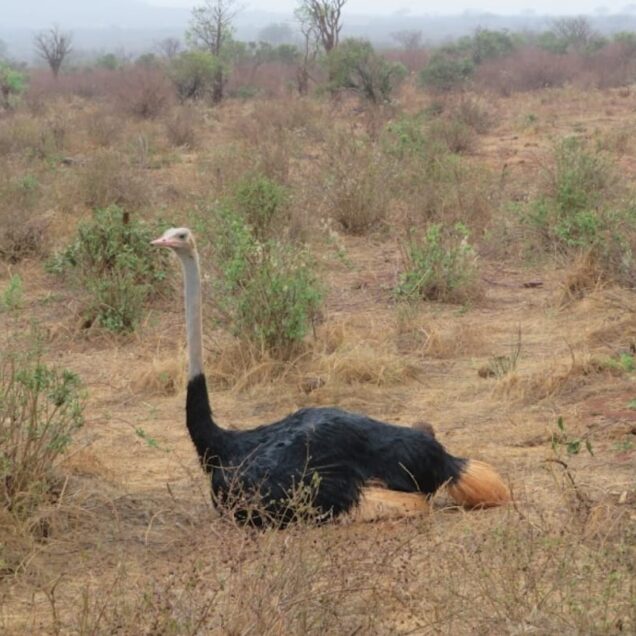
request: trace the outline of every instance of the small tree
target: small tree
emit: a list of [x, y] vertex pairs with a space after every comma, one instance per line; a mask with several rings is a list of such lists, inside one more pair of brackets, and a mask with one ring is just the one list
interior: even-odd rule
[[176, 88], [180, 100], [203, 98], [211, 93], [216, 85], [220, 62], [216, 57], [207, 51], [188, 51], [181, 54], [172, 60], [170, 67], [170, 76]]
[[306, 22], [310, 23], [317, 34], [326, 53], [329, 53], [338, 46], [340, 33], [342, 28], [341, 15], [342, 9], [348, 0], [301, 0], [297, 13], [303, 15]]
[[562, 41], [566, 47], [580, 52], [588, 48], [593, 41], [599, 37], [592, 28], [587, 18], [583, 16], [577, 17], [565, 17], [556, 19], [553, 24], [553, 31], [556, 35], [558, 39]]
[[168, 60], [174, 59], [179, 53], [181, 51], [182, 45], [180, 39], [169, 37], [161, 40], [155, 44], [156, 51], [164, 58]]
[[61, 67], [64, 61], [72, 50], [72, 34], [62, 32], [58, 26], [53, 26], [49, 30], [41, 32], [35, 36], [34, 45], [37, 54], [48, 63], [54, 77], [57, 78]]
[[[192, 18], [189, 31], [187, 33], [187, 39], [196, 47], [206, 50], [220, 60], [225, 49], [232, 39], [232, 22], [241, 8], [235, 0], [205, 0], [201, 6], [195, 7], [192, 11]], [[219, 63], [216, 73], [212, 93], [213, 102], [218, 103], [223, 99], [226, 80], [226, 73], [223, 65]]]
[[318, 53], [319, 41], [318, 31], [310, 17], [303, 7], [299, 7], [295, 12], [295, 17], [297, 21], [303, 38], [303, 42], [301, 60], [296, 72], [297, 88], [300, 95], [307, 95], [309, 88], [309, 82], [311, 78], [309, 70], [314, 63]]
[[439, 91], [450, 91], [465, 83], [470, 78], [474, 71], [474, 65], [471, 59], [465, 57], [459, 58], [455, 58], [443, 52], [437, 52], [431, 58], [427, 66], [419, 72], [419, 85], [425, 88], [432, 88]]
[[356, 92], [374, 104], [389, 100], [392, 90], [405, 76], [407, 72], [403, 64], [390, 62], [380, 55], [376, 54], [370, 42], [366, 40], [348, 38], [328, 56], [327, 61], [332, 90], [342, 88]]
[[0, 61], [0, 108], [11, 108], [15, 103], [26, 86], [26, 79], [24, 74], [3, 61]]
[[272, 45], [291, 44], [294, 42], [294, 32], [290, 24], [284, 23], [271, 23], [258, 31], [258, 40]]
[[422, 30], [402, 30], [397, 32], [392, 33], [391, 36], [404, 50], [411, 51], [420, 49], [422, 46]]

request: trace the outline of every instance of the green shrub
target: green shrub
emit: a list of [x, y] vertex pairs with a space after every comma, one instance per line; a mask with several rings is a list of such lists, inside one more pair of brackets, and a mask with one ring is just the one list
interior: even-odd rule
[[33, 338], [37, 343], [24, 353], [4, 350], [0, 351], [0, 491], [1, 505], [20, 518], [28, 516], [39, 504], [52, 496], [52, 490], [56, 483], [55, 472], [56, 464], [69, 446], [73, 435], [83, 425], [83, 406], [80, 382], [77, 376], [70, 371], [49, 366], [42, 361], [36, 333]]
[[26, 87], [26, 76], [21, 72], [17, 70], [4, 61], [0, 60], [0, 107], [10, 108], [15, 106], [20, 96], [24, 91]]
[[441, 224], [435, 223], [429, 226], [423, 238], [410, 237], [403, 252], [403, 270], [396, 291], [399, 296], [409, 300], [422, 299], [452, 302], [463, 302], [479, 295], [478, 270], [474, 249], [468, 242], [469, 231], [460, 222], [451, 227], [446, 227]]
[[[444, 139], [438, 117], [430, 123], [421, 115], [414, 117], [403, 117], [388, 125], [382, 136], [383, 151], [394, 161], [392, 180], [394, 191], [393, 196], [395, 203], [405, 212], [407, 224], [420, 226], [431, 221], [437, 221], [452, 224], [456, 221], [464, 222], [474, 229], [482, 229], [488, 222], [493, 206], [493, 179], [486, 168], [466, 161], [462, 157], [450, 152], [450, 144], [454, 150], [468, 149], [474, 134], [472, 130], [465, 140], [461, 137]], [[386, 178], [383, 183], [386, 191]]]
[[429, 134], [433, 139], [442, 143], [450, 152], [458, 154], [467, 153], [474, 149], [476, 138], [476, 131], [458, 118], [439, 118], [429, 125]]
[[592, 252], [605, 275], [623, 282], [632, 283], [634, 276], [634, 232], [636, 228], [636, 205], [623, 203], [620, 199], [620, 186], [614, 166], [601, 154], [588, 151], [580, 140], [569, 137], [555, 147], [553, 167], [548, 172], [548, 186], [545, 194], [532, 201], [522, 212], [522, 222], [535, 231], [541, 246], [558, 253], [565, 253], [581, 251]]
[[370, 42], [366, 40], [348, 38], [330, 52], [326, 58], [331, 90], [344, 89], [353, 91], [375, 104], [388, 101], [393, 90], [407, 75], [407, 70], [402, 64], [389, 61], [374, 51]]
[[426, 67], [421, 70], [419, 76], [419, 83], [421, 87], [435, 89], [441, 91], [450, 91], [464, 84], [472, 75], [474, 71], [474, 65], [471, 60], [465, 57], [456, 58], [442, 52], [438, 52], [432, 55]]
[[236, 185], [234, 191], [234, 204], [236, 209], [250, 226], [255, 236], [259, 239], [263, 239], [271, 235], [273, 229], [281, 229], [282, 221], [285, 220], [289, 198], [288, 190], [277, 182], [265, 176], [257, 174], [243, 177]]
[[190, 99], [199, 99], [211, 96], [215, 83], [222, 65], [218, 58], [206, 51], [198, 50], [193, 50], [182, 53], [171, 61], [170, 76], [175, 86], [179, 98], [183, 100]]
[[88, 292], [89, 298], [85, 311], [86, 325], [97, 322], [103, 327], [114, 332], [125, 332], [134, 330], [140, 319], [145, 302], [163, 288], [166, 275], [166, 257], [160, 252], [151, 248], [150, 243], [156, 231], [142, 221], [133, 220], [116, 205], [102, 210], [96, 210], [92, 219], [80, 225], [74, 242], [64, 250], [56, 254], [48, 263], [49, 270], [61, 274], [68, 274], [74, 283]]
[[231, 200], [220, 205], [214, 212], [215, 226], [210, 238], [214, 249], [213, 256], [218, 276], [215, 282], [216, 296], [220, 302], [223, 315], [228, 318], [234, 335], [247, 340], [257, 347], [283, 358], [290, 355], [308, 332], [321, 300], [322, 294], [314, 273], [314, 265], [306, 250], [274, 238], [263, 240], [258, 237], [241, 212], [236, 210]]

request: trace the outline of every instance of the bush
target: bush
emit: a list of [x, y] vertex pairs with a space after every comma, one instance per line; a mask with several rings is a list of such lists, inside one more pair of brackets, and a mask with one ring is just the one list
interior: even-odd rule
[[441, 91], [451, 91], [463, 85], [472, 75], [474, 71], [474, 63], [467, 57], [454, 58], [442, 52], [438, 52], [432, 55], [426, 67], [420, 71], [419, 78], [419, 83], [422, 88], [430, 88]]
[[215, 56], [208, 52], [199, 50], [195, 50], [182, 53], [171, 61], [170, 76], [175, 86], [178, 95], [181, 100], [192, 99], [200, 99], [211, 96], [215, 81], [219, 73], [222, 64]]
[[490, 90], [494, 90], [504, 96], [519, 91], [529, 91], [562, 86], [581, 73], [581, 61], [577, 56], [569, 55], [559, 55], [534, 47], [525, 47], [507, 57], [490, 60], [481, 65], [476, 72], [475, 79], [477, 84]]
[[63, 251], [56, 254], [48, 263], [48, 270], [60, 274], [69, 274], [73, 283], [89, 292], [89, 300], [84, 311], [86, 327], [96, 323], [112, 332], [126, 332], [134, 330], [140, 320], [145, 302], [163, 289], [166, 276], [165, 255], [151, 248], [150, 241], [154, 238], [155, 230], [141, 221], [132, 220], [117, 205], [101, 210], [96, 210], [91, 220], [80, 224], [75, 241]]
[[337, 133], [327, 150], [327, 160], [325, 182], [325, 194], [331, 217], [338, 221], [346, 231], [352, 234], [363, 234], [377, 226], [385, 218], [391, 195], [390, 187], [391, 165], [385, 161], [382, 151], [371, 142], [363, 138], [357, 139], [342, 133]]
[[249, 225], [255, 237], [261, 240], [270, 237], [274, 230], [282, 230], [283, 221], [285, 220], [289, 195], [287, 189], [273, 180], [261, 175], [252, 176], [248, 175], [240, 180], [237, 184], [234, 191], [234, 202], [235, 208]]
[[157, 117], [167, 109], [174, 100], [174, 91], [169, 80], [161, 69], [139, 66], [135, 66], [121, 71], [121, 79], [116, 88], [116, 96], [119, 107], [126, 113], [145, 119], [151, 119]]
[[473, 150], [475, 146], [476, 131], [458, 118], [440, 118], [429, 125], [429, 134], [433, 140], [441, 142], [450, 152], [458, 154], [467, 153]]
[[530, 203], [522, 213], [522, 221], [537, 232], [540, 243], [552, 251], [563, 253], [584, 251], [592, 254], [606, 276], [633, 285], [635, 270], [633, 253], [636, 224], [636, 207], [632, 204], [625, 205], [619, 201], [619, 183], [614, 168], [604, 156], [587, 150], [578, 138], [567, 138], [557, 145], [554, 154], [554, 166], [548, 173], [547, 192]]
[[355, 92], [371, 102], [376, 104], [388, 101], [393, 90], [404, 78], [407, 74], [407, 70], [402, 64], [389, 61], [375, 52], [369, 41], [350, 38], [345, 40], [328, 54], [326, 59], [329, 75], [329, 86], [331, 90], [343, 89]]
[[169, 140], [174, 146], [181, 147], [185, 147], [189, 149], [193, 149], [197, 146], [198, 136], [197, 128], [201, 123], [200, 118], [197, 113], [193, 108], [184, 105], [176, 110], [170, 117], [166, 119], [165, 126], [167, 136]]
[[418, 240], [415, 236], [410, 237], [403, 252], [403, 270], [396, 290], [398, 296], [409, 300], [422, 299], [450, 302], [463, 302], [479, 295], [478, 271], [474, 249], [468, 242], [469, 231], [460, 222], [449, 228], [436, 223], [429, 226], [422, 240]]
[[254, 233], [241, 213], [234, 208], [230, 200], [215, 209], [215, 226], [211, 241], [214, 246], [214, 258], [218, 275], [215, 282], [223, 313], [231, 321], [231, 329], [235, 336], [245, 339], [257, 348], [266, 350], [279, 357], [286, 358], [295, 350], [308, 332], [321, 300], [322, 294], [315, 276], [313, 264], [305, 250], [277, 239], [261, 240]]
[[459, 131], [467, 136], [453, 138], [447, 128], [448, 121], [436, 119], [428, 125], [424, 116], [412, 117], [404, 116], [388, 125], [382, 137], [384, 151], [394, 162], [392, 180], [394, 184], [396, 201], [405, 213], [405, 223], [420, 226], [434, 220], [449, 224], [459, 221], [469, 224], [475, 231], [483, 229], [487, 223], [493, 207], [493, 188], [491, 175], [485, 168], [465, 161], [462, 157], [450, 152], [450, 148], [466, 150], [474, 138], [474, 131], [462, 126]]
[[132, 167], [127, 157], [117, 151], [107, 148], [96, 151], [91, 158], [83, 168], [80, 176], [79, 185], [81, 190], [80, 196], [85, 204], [93, 208], [105, 208], [113, 204], [120, 205], [133, 210], [141, 208], [148, 202], [149, 194], [148, 185]]
[[15, 106], [20, 96], [23, 92], [26, 86], [26, 78], [23, 73], [15, 69], [5, 62], [0, 59], [0, 107], [7, 108], [11, 108]]
[[31, 335], [37, 344], [24, 353], [4, 350], [0, 351], [0, 496], [2, 506], [19, 518], [26, 518], [42, 502], [53, 498], [53, 490], [57, 483], [55, 472], [56, 464], [69, 446], [73, 435], [83, 425], [83, 404], [79, 378], [70, 371], [46, 365], [42, 360], [37, 335]]

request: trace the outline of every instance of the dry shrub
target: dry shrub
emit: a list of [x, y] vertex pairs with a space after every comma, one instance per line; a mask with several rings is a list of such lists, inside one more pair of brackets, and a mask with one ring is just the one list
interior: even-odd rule
[[24, 113], [17, 113], [0, 121], [0, 156], [4, 155], [19, 154], [28, 159], [55, 159], [63, 152], [70, 124], [67, 117], [64, 113], [55, 113], [49, 116], [35, 116]]
[[257, 66], [252, 62], [236, 64], [233, 68], [227, 84], [227, 94], [232, 97], [240, 98], [244, 96], [251, 96], [255, 94], [272, 98], [278, 98], [289, 95], [295, 83], [297, 70], [296, 65], [277, 62], [265, 62]]
[[603, 268], [599, 262], [597, 253], [592, 249], [582, 253], [576, 254], [573, 260], [565, 274], [561, 287], [558, 300], [558, 305], [564, 305], [580, 299], [584, 297], [590, 292], [599, 288], [605, 278], [605, 274]]
[[462, 95], [452, 109], [452, 112], [455, 118], [473, 130], [478, 134], [486, 134], [492, 129], [496, 122], [496, 120], [492, 110], [483, 99]]
[[607, 45], [597, 52], [589, 59], [590, 71], [594, 77], [594, 85], [600, 89], [604, 89], [629, 85], [633, 82], [636, 72], [636, 59], [633, 48], [625, 43], [615, 42]]
[[10, 263], [16, 263], [30, 256], [44, 256], [48, 252], [50, 215], [46, 214], [33, 215], [28, 212], [22, 215], [19, 222], [15, 222], [15, 212], [0, 211], [0, 257]]
[[430, 52], [423, 48], [419, 48], [415, 49], [395, 49], [383, 51], [382, 53], [385, 58], [391, 62], [398, 62], [404, 65], [410, 72], [417, 73], [427, 65], [430, 58]]
[[467, 154], [475, 150], [476, 142], [476, 133], [474, 129], [457, 116], [452, 115], [436, 119], [429, 125], [429, 134], [432, 139], [441, 143], [452, 153], [461, 154]]
[[79, 185], [81, 198], [85, 204], [94, 208], [105, 208], [112, 204], [120, 205], [130, 209], [138, 209], [147, 204], [150, 198], [149, 188], [139, 171], [134, 169], [125, 155], [115, 150], [107, 149], [99, 149], [82, 169]]
[[85, 123], [89, 139], [96, 145], [102, 147], [110, 147], [116, 144], [122, 133], [123, 123], [122, 118], [104, 109], [99, 108], [88, 112], [86, 116]]
[[174, 103], [175, 99], [174, 87], [161, 69], [139, 66], [135, 66], [121, 71], [113, 88], [117, 107], [124, 113], [146, 119], [151, 119], [160, 115]]
[[30, 72], [28, 89], [25, 98], [29, 106], [35, 106], [36, 110], [40, 111], [40, 105], [49, 102], [52, 97], [63, 97], [76, 96], [88, 99], [104, 97], [112, 93], [112, 89], [118, 79], [118, 71], [103, 69], [86, 68], [76, 72], [62, 73], [55, 79], [48, 69], [35, 69]]
[[179, 357], [175, 358], [174, 355], [168, 358], [153, 358], [150, 367], [141, 372], [131, 383], [133, 390], [138, 393], [142, 393], [152, 395], [172, 395], [178, 392], [185, 383], [185, 365], [183, 360]]
[[390, 202], [392, 165], [388, 162], [378, 146], [364, 138], [357, 138], [352, 132], [336, 131], [330, 138], [324, 162], [324, 194], [330, 216], [342, 225], [344, 230], [355, 235], [361, 235], [375, 228], [385, 220]]
[[569, 365], [558, 361], [549, 363], [542, 369], [526, 375], [522, 375], [518, 372], [508, 373], [499, 379], [494, 391], [497, 397], [504, 397], [510, 400], [526, 404], [533, 404], [547, 399], [564, 398], [573, 394], [580, 388], [592, 382], [595, 376], [604, 373], [618, 373], [596, 358], [586, 355], [577, 358], [573, 355]]
[[[508, 633], [523, 624], [540, 633], [606, 633], [634, 631], [630, 509], [594, 499], [586, 507], [561, 506], [556, 514], [528, 502], [516, 509], [458, 515], [439, 511], [425, 517], [393, 522], [316, 528], [304, 526], [256, 533], [237, 528], [234, 524], [178, 508], [178, 503], [146, 499], [126, 502], [137, 509], [136, 517], [121, 498], [109, 505], [116, 510], [108, 516], [106, 505], [92, 507], [102, 526], [94, 536], [81, 538], [100, 556], [117, 544], [120, 567], [104, 571], [105, 557], [90, 573], [95, 579], [80, 588], [67, 576], [60, 578], [47, 606], [36, 594], [26, 603], [32, 612], [15, 617], [12, 626], [30, 632], [29, 627], [49, 625], [74, 633], [205, 633], [312, 634], [351, 633], [376, 634], [413, 633]], [[551, 490], [569, 501], [571, 485], [559, 482]], [[136, 555], [130, 544], [143, 543], [144, 549]], [[117, 539], [139, 535], [139, 541]], [[603, 602], [589, 603], [598, 596]]]
[[479, 355], [484, 351], [484, 337], [482, 331], [476, 326], [467, 321], [454, 322], [450, 321], [432, 320], [429, 316], [423, 315], [420, 307], [411, 303], [402, 303], [398, 309], [396, 334], [398, 350], [404, 354], [414, 354], [437, 359], [447, 359]]
[[184, 105], [174, 109], [172, 113], [165, 119], [165, 128], [167, 137], [171, 144], [177, 147], [184, 147], [190, 149], [194, 149], [198, 144], [199, 136], [203, 123], [202, 119], [194, 106], [188, 105]]
[[636, 350], [636, 301], [632, 290], [613, 288], [604, 289], [598, 300], [594, 299], [598, 305], [608, 312], [603, 325], [591, 332], [588, 337], [590, 343], [596, 345], [601, 344], [615, 351], [623, 349]]
[[581, 58], [576, 54], [559, 55], [535, 47], [524, 47], [509, 56], [488, 60], [480, 65], [475, 74], [475, 81], [476, 85], [499, 93], [505, 96], [513, 93], [562, 86], [580, 73], [581, 67]]
[[379, 343], [371, 343], [350, 341], [340, 347], [332, 353], [319, 357], [316, 366], [317, 372], [327, 388], [331, 385], [344, 385], [369, 384], [377, 386], [394, 386], [419, 377], [419, 369], [394, 350], [387, 344], [381, 347]]

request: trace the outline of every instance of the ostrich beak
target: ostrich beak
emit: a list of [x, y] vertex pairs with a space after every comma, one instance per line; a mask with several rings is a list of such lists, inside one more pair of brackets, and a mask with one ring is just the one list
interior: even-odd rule
[[176, 241], [172, 239], [163, 236], [150, 242], [152, 246], [153, 245], [163, 247], [172, 248], [177, 247]]

